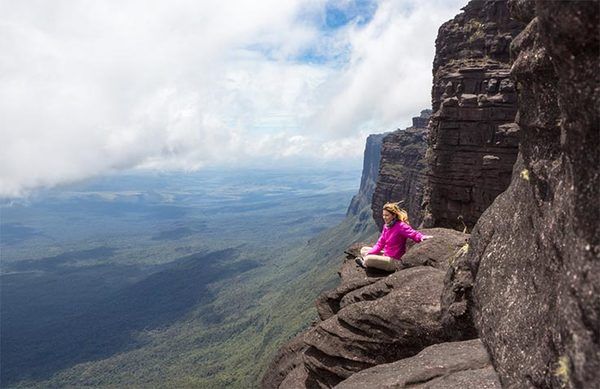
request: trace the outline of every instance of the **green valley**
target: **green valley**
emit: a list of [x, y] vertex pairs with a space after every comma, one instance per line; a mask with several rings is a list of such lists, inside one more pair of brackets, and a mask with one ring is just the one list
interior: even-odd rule
[[359, 183], [357, 171], [292, 172], [259, 171], [170, 176], [166, 175], [99, 180], [48, 193], [25, 204], [5, 204], [2, 209], [2, 386], [22, 387], [75, 386], [254, 387], [277, 347], [308, 325], [317, 316], [312, 302], [319, 292], [333, 286], [343, 249], [351, 242], [365, 239], [375, 231], [370, 221], [358, 216], [345, 217], [344, 212]]

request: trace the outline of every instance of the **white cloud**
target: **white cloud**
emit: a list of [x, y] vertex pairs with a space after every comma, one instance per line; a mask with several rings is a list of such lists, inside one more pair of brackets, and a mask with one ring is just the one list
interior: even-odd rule
[[[0, 1], [0, 137], [0, 196], [19, 196], [36, 187], [50, 186], [112, 171], [139, 167], [157, 169], [196, 169], [208, 165], [248, 163], [254, 159], [308, 157], [322, 160], [361, 155], [366, 129], [388, 129], [408, 124], [411, 115], [429, 104], [433, 43], [439, 24], [453, 16], [464, 1], [381, 1], [372, 21], [361, 27], [350, 24], [335, 31], [324, 31], [301, 15], [323, 12], [326, 0], [200, 1], [40, 1]], [[340, 66], [299, 61], [302, 51], [311, 48], [324, 53], [323, 47], [347, 56], [350, 61]], [[348, 4], [346, 0], [337, 2], [340, 7]]]
[[393, 129], [410, 125], [410, 119], [422, 109], [430, 107], [430, 92], [432, 76], [432, 63], [435, 51], [434, 44], [438, 27], [456, 13], [463, 1], [382, 1], [373, 20], [366, 27], [347, 30], [347, 39], [352, 45], [352, 52], [349, 65], [342, 73], [330, 81], [328, 97], [323, 108], [314, 118], [314, 124], [337, 133], [347, 133], [348, 129], [365, 128]]

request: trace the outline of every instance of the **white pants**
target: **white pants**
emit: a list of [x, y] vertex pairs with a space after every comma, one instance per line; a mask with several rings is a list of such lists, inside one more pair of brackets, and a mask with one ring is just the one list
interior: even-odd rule
[[373, 247], [366, 246], [361, 248], [360, 252], [363, 259], [364, 265], [369, 268], [375, 268], [387, 271], [395, 271], [396, 267], [394, 262], [396, 261], [390, 257], [382, 255], [372, 254], [367, 254]]

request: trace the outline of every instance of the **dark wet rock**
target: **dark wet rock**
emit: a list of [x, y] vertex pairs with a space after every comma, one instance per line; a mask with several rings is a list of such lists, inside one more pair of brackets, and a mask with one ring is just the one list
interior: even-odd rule
[[[520, 154], [514, 169], [510, 186], [481, 217], [474, 229], [467, 254], [459, 258], [457, 269], [447, 284], [444, 295], [449, 296], [443, 307], [457, 307], [464, 302], [474, 318], [482, 340], [488, 349], [504, 387], [582, 388], [597, 387], [600, 380], [600, 289], [599, 156], [600, 56], [599, 5], [597, 1], [552, 2], [548, 1], [511, 1], [511, 7], [521, 20], [530, 20], [529, 26], [512, 43], [517, 56], [512, 71], [519, 85]], [[463, 296], [447, 294], [448, 288], [463, 283]]]
[[422, 219], [422, 204], [423, 192], [426, 180], [426, 170], [425, 156], [427, 145], [428, 130], [426, 126], [429, 120], [430, 110], [424, 110], [418, 118], [413, 119], [413, 123], [421, 127], [414, 126], [403, 130], [398, 130], [387, 135], [383, 140], [379, 170], [376, 186], [372, 197], [371, 208], [373, 212], [373, 217], [380, 230], [384, 224], [381, 215], [383, 205], [391, 200], [395, 202], [402, 201], [401, 207], [407, 210], [412, 226], [419, 226]]
[[451, 389], [480, 388], [501, 388], [500, 382], [485, 348], [479, 339], [468, 341], [438, 344], [426, 348], [415, 356], [392, 363], [379, 365], [355, 374], [334, 387], [341, 389], [386, 388], [428, 388]]
[[513, 125], [516, 112], [516, 92], [514, 80], [510, 76], [509, 46], [512, 40], [524, 27], [523, 23], [509, 19], [506, 1], [498, 0], [471, 1], [457, 17], [441, 26], [436, 43], [436, 54], [434, 62], [434, 84], [432, 90], [433, 115], [431, 119], [428, 155], [428, 174], [424, 200], [426, 207], [424, 225], [428, 227], [440, 227], [470, 230], [482, 213], [509, 184], [512, 169], [518, 150], [518, 127]]

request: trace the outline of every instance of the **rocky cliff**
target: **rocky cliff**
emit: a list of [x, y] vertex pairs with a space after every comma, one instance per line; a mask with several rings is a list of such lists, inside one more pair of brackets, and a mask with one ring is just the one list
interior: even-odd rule
[[358, 215], [361, 210], [368, 208], [371, 203], [372, 196], [375, 189], [378, 174], [381, 155], [382, 141], [386, 134], [372, 134], [367, 137], [363, 160], [363, 166], [359, 191], [352, 199], [347, 212], [347, 215]]
[[429, 140], [428, 159], [429, 170], [425, 197], [426, 209], [425, 225], [461, 229], [471, 229], [481, 214], [508, 185], [518, 149], [518, 127], [513, 123], [516, 112], [516, 97], [515, 84], [510, 75], [509, 46], [514, 37], [523, 29], [524, 24], [510, 18], [505, 0], [488, 0], [484, 1], [471, 1], [457, 17], [441, 26], [437, 37], [433, 73], [431, 133]]
[[426, 179], [426, 171], [425, 155], [427, 147], [427, 140], [428, 132], [427, 125], [431, 111], [423, 110], [420, 116], [413, 118], [413, 126], [403, 130], [398, 130], [387, 135], [383, 139], [379, 169], [376, 185], [373, 193], [371, 205], [374, 219], [377, 225], [381, 229], [383, 225], [381, 211], [384, 204], [389, 201], [402, 201], [402, 207], [408, 211], [411, 224], [415, 226], [419, 225], [422, 219], [422, 211], [421, 207]]
[[[440, 297], [448, 264], [464, 245], [468, 235], [456, 231], [444, 229], [433, 229], [424, 231], [436, 236], [436, 240], [430, 240], [412, 248], [405, 256], [404, 267], [392, 274], [359, 268], [352, 259], [345, 260], [340, 271], [341, 282], [337, 288], [321, 295], [317, 302], [319, 320], [307, 331], [301, 334], [281, 349], [264, 376], [262, 384], [264, 388], [323, 388], [335, 386], [355, 373], [381, 364], [394, 362], [404, 358], [415, 356], [428, 346], [452, 340], [469, 339], [473, 334], [463, 333], [443, 324], [440, 319]], [[453, 367], [444, 368], [448, 371], [483, 369], [481, 375], [489, 378], [489, 362], [486, 352], [480, 347], [480, 352], [486, 355], [474, 361], [456, 358]], [[432, 356], [429, 351], [432, 366], [439, 366], [444, 356]], [[473, 380], [488, 379], [476, 374]]]
[[[600, 41], [599, 1], [560, 2], [520, 0], [500, 1], [472, 1], [447, 29], [451, 32], [471, 31], [476, 37], [453, 45], [438, 44], [437, 67], [454, 54], [454, 61], [456, 81], [436, 109], [429, 162], [438, 165], [431, 167], [429, 200], [430, 220], [456, 228], [459, 214], [465, 225], [475, 224], [471, 235], [444, 228], [425, 229], [436, 238], [411, 247], [392, 275], [360, 269], [348, 258], [340, 270], [341, 285], [317, 298], [318, 321], [279, 352], [262, 380], [265, 388], [359, 388], [373, 386], [395, 388], [596, 388], [600, 382], [600, 155]], [[492, 180], [500, 180], [500, 161], [509, 154], [514, 162], [508, 188], [494, 200]], [[488, 129], [485, 142], [466, 147], [442, 150], [441, 146], [451, 141], [464, 146], [467, 139], [482, 139], [479, 127]], [[460, 186], [435, 180], [442, 166], [453, 167], [445, 172]], [[511, 41], [516, 58], [508, 74], [506, 44]], [[485, 63], [468, 60], [477, 49], [489, 53]], [[492, 204], [482, 213], [473, 193], [488, 193], [479, 197]], [[471, 182], [463, 201], [457, 197], [463, 181]], [[449, 209], [440, 214], [431, 201], [437, 199]], [[474, 84], [482, 88], [474, 101], [469, 92]], [[509, 121], [518, 99], [517, 123]], [[473, 14], [484, 17], [485, 23], [474, 24]], [[449, 111], [464, 119], [448, 122]], [[517, 26], [527, 25], [517, 37], [512, 34]], [[520, 138], [519, 154], [514, 156], [518, 133]], [[499, 22], [508, 23], [510, 34], [498, 35], [507, 28]], [[508, 20], [507, 8], [519, 22]], [[467, 60], [459, 66], [463, 54]], [[456, 99], [444, 106], [446, 99]]]
[[513, 42], [516, 58], [511, 73], [520, 85], [518, 122], [521, 134], [520, 155], [513, 172], [510, 186], [482, 216], [473, 231], [468, 253], [457, 261], [447, 280], [444, 296], [445, 322], [466, 322], [465, 317], [472, 316], [483, 342], [490, 351], [503, 385], [509, 388], [537, 387], [542, 388], [597, 388], [600, 382], [600, 270], [599, 177], [600, 35], [599, 5], [597, 1], [580, 1], [562, 2], [517, 0], [509, 2], [514, 16], [530, 24]]

